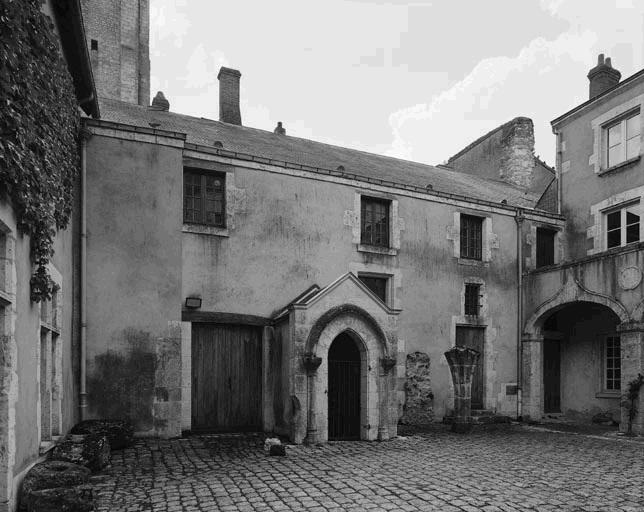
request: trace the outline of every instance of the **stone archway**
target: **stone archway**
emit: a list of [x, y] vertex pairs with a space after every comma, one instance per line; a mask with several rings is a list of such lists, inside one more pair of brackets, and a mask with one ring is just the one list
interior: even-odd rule
[[348, 335], [357, 345], [361, 354], [360, 440], [388, 439], [390, 435], [389, 428], [392, 407], [390, 389], [392, 384], [391, 369], [395, 363], [389, 355], [392, 351], [383, 330], [375, 319], [365, 311], [355, 306], [346, 304], [329, 310], [316, 321], [309, 334], [306, 344], [308, 358], [319, 358], [318, 367], [309, 373], [308, 381], [309, 391], [307, 422], [307, 442], [328, 442], [328, 381], [329, 367], [328, 356], [332, 343], [341, 335]]
[[522, 399], [523, 403], [522, 415], [526, 417], [540, 418], [544, 414], [545, 408], [544, 402], [546, 393], [544, 380], [549, 356], [544, 350], [544, 322], [563, 309], [571, 307], [581, 307], [585, 304], [591, 307], [610, 312], [618, 326], [627, 324], [629, 320], [629, 314], [625, 307], [612, 297], [587, 290], [574, 278], [570, 276], [559, 292], [544, 302], [536, 308], [524, 324], [522, 340]]

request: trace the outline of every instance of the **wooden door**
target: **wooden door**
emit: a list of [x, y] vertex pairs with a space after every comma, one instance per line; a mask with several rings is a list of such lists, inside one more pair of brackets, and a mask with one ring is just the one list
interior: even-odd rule
[[543, 372], [544, 394], [544, 413], [557, 413], [561, 412], [561, 394], [560, 383], [561, 379], [560, 370], [560, 341], [545, 339], [543, 349]]
[[479, 361], [474, 371], [471, 394], [471, 405], [472, 409], [483, 409], [484, 397], [484, 363], [485, 359], [484, 348], [484, 340], [485, 328], [481, 327], [456, 326], [456, 346], [471, 348], [478, 351], [480, 355]]
[[261, 430], [261, 375], [262, 361], [261, 328], [252, 326], [234, 325], [220, 325], [192, 323], [192, 431], [220, 431]]
[[334, 340], [329, 350], [328, 369], [328, 436], [330, 440], [356, 440], [360, 438], [360, 395], [361, 363], [360, 352], [353, 339], [346, 334], [342, 334]]

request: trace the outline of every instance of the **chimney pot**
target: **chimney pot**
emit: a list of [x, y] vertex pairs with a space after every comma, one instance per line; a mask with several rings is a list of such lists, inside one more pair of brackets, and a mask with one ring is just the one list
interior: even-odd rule
[[219, 120], [226, 123], [232, 124], [241, 125], [240, 102], [240, 81], [241, 73], [237, 70], [225, 67], [221, 67], [217, 77], [219, 81]]
[[587, 76], [589, 80], [589, 99], [592, 99], [618, 84], [621, 78], [621, 73], [616, 69], [612, 67], [611, 57], [604, 58], [604, 54], [599, 54], [597, 66], [591, 69]]
[[153, 97], [151, 108], [154, 110], [165, 111], [169, 111], [169, 101], [165, 97], [162, 91], [158, 91], [154, 98]]
[[281, 120], [279, 123], [278, 121], [276, 128], [274, 129], [274, 133], [280, 135], [284, 135], [286, 134], [286, 130], [283, 128]]

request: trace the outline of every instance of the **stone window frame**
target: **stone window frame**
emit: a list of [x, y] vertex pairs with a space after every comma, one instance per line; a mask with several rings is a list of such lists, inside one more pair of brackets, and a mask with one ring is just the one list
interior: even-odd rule
[[16, 491], [14, 471], [16, 455], [16, 408], [18, 396], [18, 378], [16, 370], [17, 360], [17, 343], [15, 337], [15, 327], [17, 315], [16, 293], [17, 281], [15, 258], [16, 233], [0, 219], [0, 341], [4, 364], [0, 369], [0, 387], [4, 390], [0, 399], [0, 446], [4, 447], [5, 452], [0, 464], [0, 503], [12, 503], [16, 501], [13, 495]]
[[386, 305], [392, 309], [397, 310], [402, 310], [402, 296], [403, 292], [402, 285], [402, 271], [389, 265], [372, 262], [371, 263], [353, 262], [349, 262], [349, 271], [359, 278], [360, 275], [379, 277], [389, 277], [387, 292], [388, 292]]
[[560, 264], [564, 259], [564, 235], [562, 227], [547, 223], [541, 222], [532, 222], [529, 229], [530, 230], [526, 237], [526, 243], [529, 247], [529, 252], [525, 259], [525, 270], [533, 270], [537, 269], [536, 263], [537, 261], [537, 229], [541, 228], [550, 230], [555, 232], [554, 247], [554, 265]]
[[48, 267], [50, 276], [54, 284], [54, 289], [51, 300], [41, 301], [38, 306], [39, 320], [37, 350], [37, 385], [38, 391], [37, 414], [38, 438], [40, 442], [40, 452], [44, 453], [51, 449], [62, 435], [62, 405], [64, 396], [62, 358], [62, 274], [50, 263]]
[[[493, 231], [493, 222], [492, 215], [486, 212], [479, 211], [468, 209], [459, 209], [453, 213], [453, 224], [447, 227], [447, 239], [452, 241], [453, 249], [453, 256], [457, 261], [458, 264], [473, 266], [482, 266], [487, 267], [492, 259], [492, 250], [500, 248], [499, 238]], [[475, 260], [461, 257], [460, 243], [461, 235], [461, 215], [467, 215], [483, 218], [482, 233], [482, 249], [481, 260]]]
[[230, 231], [234, 229], [235, 225], [235, 210], [245, 210], [245, 195], [242, 190], [235, 188], [235, 168], [232, 166], [213, 161], [206, 159], [202, 159], [194, 156], [192, 157], [184, 157], [182, 169], [182, 199], [183, 197], [183, 177], [186, 171], [206, 174], [211, 173], [215, 173], [224, 176], [224, 210], [225, 216], [224, 227], [204, 224], [192, 223], [183, 222], [183, 209], [182, 212], [182, 232], [200, 235], [226, 237], [230, 237]]
[[[605, 112], [591, 120], [590, 124], [593, 131], [593, 153], [589, 158], [589, 164], [592, 168], [594, 173], [600, 176], [606, 174], [629, 167], [631, 164], [640, 160], [644, 146], [642, 139], [644, 135], [644, 93], [635, 97]], [[640, 154], [636, 157], [617, 164], [611, 167], [607, 167], [607, 129], [617, 121], [628, 116], [637, 111], [640, 113]]]
[[[353, 210], [346, 210], [344, 213], [344, 224], [352, 227], [352, 242], [356, 247], [357, 251], [392, 256], [398, 255], [401, 245], [401, 233], [405, 228], [404, 220], [399, 216], [399, 200], [394, 195], [373, 190], [357, 190], [354, 194], [354, 201]], [[388, 201], [390, 202], [389, 219], [389, 247], [384, 247], [362, 244], [361, 237], [361, 224], [362, 226], [361, 212], [362, 196]]]
[[[605, 213], [638, 201], [640, 205], [640, 219], [644, 211], [644, 186], [640, 186], [611, 196], [591, 206], [590, 211], [590, 216], [593, 223], [587, 228], [586, 237], [593, 240], [593, 247], [587, 251], [587, 255], [591, 255], [606, 251], [607, 247], [605, 217]], [[644, 222], [640, 221], [640, 241], [644, 240]]]

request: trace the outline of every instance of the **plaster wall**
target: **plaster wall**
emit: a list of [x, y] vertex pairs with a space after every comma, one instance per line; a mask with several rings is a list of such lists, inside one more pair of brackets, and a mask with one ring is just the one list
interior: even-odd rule
[[[487, 375], [486, 407], [495, 408], [505, 399], [503, 383], [516, 382], [516, 230], [514, 217], [478, 209], [469, 209], [391, 194], [374, 194], [398, 200], [398, 226], [400, 230], [400, 248], [391, 255], [360, 251], [354, 235], [358, 218], [356, 194], [375, 195], [367, 189], [231, 166], [225, 175], [234, 191], [229, 202], [227, 237], [184, 232], [182, 248], [182, 297], [193, 295], [202, 297], [202, 311], [225, 312], [269, 316], [314, 283], [325, 286], [347, 271], [382, 273], [393, 277], [391, 305], [403, 310], [399, 318], [399, 338], [405, 340], [406, 352], [422, 351], [429, 354], [432, 362], [436, 415], [440, 418], [451, 399], [451, 380], [443, 352], [454, 345], [453, 315], [462, 315], [461, 293], [465, 279], [473, 277], [485, 281], [488, 307], [489, 351], [486, 355]], [[490, 217], [490, 261], [471, 264], [454, 256], [454, 212], [460, 212]]]
[[[4, 266], [3, 277], [13, 294], [12, 304], [5, 308], [7, 315], [3, 323], [8, 337], [2, 339], [0, 351], [3, 370], [3, 391], [0, 424], [3, 448], [0, 458], [3, 468], [0, 473], [8, 469], [8, 478], [2, 477], [9, 487], [9, 510], [15, 505], [18, 486], [25, 470], [38, 460], [41, 440], [40, 395], [40, 306], [30, 300], [30, 280], [32, 272], [29, 237], [19, 234], [16, 225], [17, 220], [11, 204], [4, 199], [0, 203], [0, 222], [11, 241], [10, 255], [11, 263]], [[76, 245], [72, 234], [76, 228], [74, 217], [66, 230], [58, 232], [54, 240], [54, 254], [51, 264], [59, 280], [61, 308], [59, 318], [60, 334], [58, 338], [62, 376], [61, 387], [58, 391], [61, 407], [60, 412], [61, 434], [66, 434], [78, 419], [78, 388], [74, 370], [77, 366], [77, 345], [78, 341], [77, 316], [77, 260], [75, 256]]]
[[121, 140], [95, 135], [87, 142], [87, 259], [87, 322], [87, 355], [89, 412], [92, 417], [126, 417], [134, 421], [136, 431], [163, 436], [179, 435], [181, 431], [181, 399], [183, 379], [181, 363], [181, 243], [182, 195], [181, 151], [168, 146]]
[[[607, 198], [634, 188], [644, 185], [644, 161], [640, 160], [609, 173], [601, 173], [602, 146], [603, 142], [598, 143], [597, 132], [605, 122], [609, 122], [612, 115], [619, 116], [623, 107], [635, 101], [640, 105], [641, 101], [636, 98], [644, 93], [644, 84], [641, 79], [621, 89], [619, 93], [611, 94], [599, 99], [589, 107], [574, 114], [556, 127], [561, 133], [558, 151], [560, 151], [560, 170], [562, 193], [562, 214], [567, 218], [568, 244], [568, 259], [576, 259], [586, 256], [588, 251], [593, 249], [594, 243], [592, 239], [587, 237], [587, 229], [593, 226], [594, 220], [591, 216], [590, 207]], [[641, 119], [644, 120], [644, 111], [641, 111]], [[641, 151], [644, 151], [644, 143], [641, 142]]]

